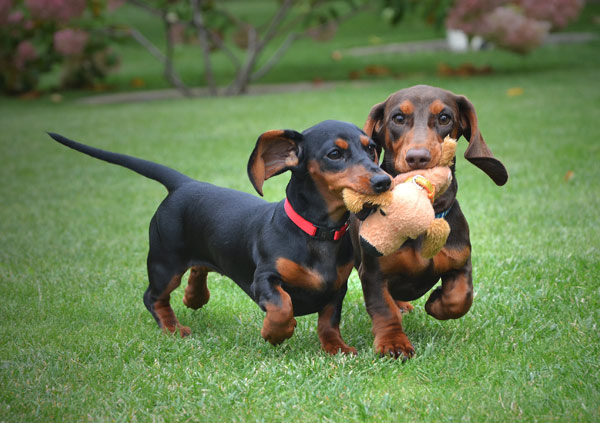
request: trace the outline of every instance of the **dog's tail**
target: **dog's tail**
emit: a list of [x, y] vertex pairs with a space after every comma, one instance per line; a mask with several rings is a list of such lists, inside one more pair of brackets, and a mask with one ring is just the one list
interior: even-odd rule
[[68, 147], [93, 157], [107, 162], [125, 167], [141, 175], [154, 180], [162, 184], [171, 192], [184, 183], [192, 180], [188, 176], [163, 165], [126, 155], [111, 152], [103, 150], [73, 141], [58, 134], [48, 132], [48, 135], [58, 142]]

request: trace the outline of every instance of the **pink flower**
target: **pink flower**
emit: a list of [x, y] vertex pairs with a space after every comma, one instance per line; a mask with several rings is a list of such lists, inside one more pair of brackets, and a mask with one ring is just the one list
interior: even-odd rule
[[83, 30], [67, 28], [56, 32], [54, 35], [54, 49], [63, 56], [74, 56], [82, 53], [89, 37], [89, 34]]
[[535, 19], [550, 22], [554, 28], [558, 29], [563, 28], [570, 22], [577, 18], [584, 4], [584, 0], [520, 0], [516, 2], [524, 9], [526, 15]]
[[446, 26], [451, 29], [457, 29], [462, 31], [469, 35], [480, 35], [485, 28], [483, 16], [498, 7], [508, 2], [508, 0], [457, 0], [449, 11], [446, 22]]
[[498, 7], [490, 13], [485, 16], [485, 30], [482, 34], [485, 38], [497, 44], [499, 46], [523, 54], [542, 44], [550, 29], [550, 23], [543, 21], [538, 21], [521, 14], [515, 7]]
[[[492, 13], [500, 7], [512, 7], [521, 11], [523, 16], [540, 21], [546, 21], [551, 23], [553, 28], [563, 28], [570, 22], [577, 18], [584, 4], [584, 0], [456, 0], [449, 12], [446, 22], [448, 28], [461, 30], [469, 35], [481, 35], [486, 29], [485, 16]], [[534, 28], [533, 31], [540, 30]]]
[[71, 19], [81, 16], [85, 10], [86, 6], [86, 0], [25, 0], [25, 4], [31, 13], [32, 17], [39, 20], [46, 20], [60, 22], [67, 22]]
[[7, 23], [11, 24], [12, 25], [18, 24], [23, 20], [24, 16], [23, 12], [19, 11], [15, 11], [11, 13], [10, 14], [7, 19]]
[[19, 43], [16, 50], [14, 61], [16, 68], [20, 70], [24, 69], [27, 63], [33, 60], [38, 56], [33, 45], [30, 41], [24, 40]]

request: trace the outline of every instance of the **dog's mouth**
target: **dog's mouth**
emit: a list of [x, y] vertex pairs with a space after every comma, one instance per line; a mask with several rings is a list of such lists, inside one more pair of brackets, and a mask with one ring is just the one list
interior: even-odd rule
[[399, 160], [400, 163], [395, 165], [394, 168], [397, 174], [400, 174], [414, 171], [430, 169], [439, 166], [439, 161], [434, 163], [435, 162], [429, 162], [425, 165], [417, 165], [412, 167], [404, 160]]

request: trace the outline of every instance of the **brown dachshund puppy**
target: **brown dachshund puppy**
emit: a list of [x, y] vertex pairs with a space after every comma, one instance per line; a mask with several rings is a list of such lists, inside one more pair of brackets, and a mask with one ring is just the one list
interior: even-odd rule
[[[446, 192], [434, 202], [436, 217], [445, 217], [451, 229], [446, 245], [433, 259], [425, 259], [419, 253], [422, 243], [422, 237], [405, 242], [398, 251], [390, 255], [379, 257], [370, 255], [360, 247], [358, 239], [358, 223], [354, 222], [352, 233], [355, 247], [355, 259], [362, 285], [367, 310], [372, 320], [375, 350], [382, 354], [406, 359], [414, 355], [414, 348], [402, 328], [402, 311], [413, 309], [411, 305], [405, 302], [417, 299], [427, 293], [441, 278], [443, 284], [432, 292], [425, 306], [427, 313], [440, 320], [460, 318], [469, 311], [473, 298], [471, 250], [468, 225], [456, 199], [457, 183], [454, 173], [455, 163], [451, 166], [453, 177], [452, 183]], [[508, 174], [503, 164], [492, 155], [479, 130], [475, 110], [469, 99], [439, 88], [421, 85], [401, 90], [389, 96], [387, 100], [373, 107], [365, 124], [364, 130], [384, 152], [382, 168], [393, 176], [409, 171], [437, 167], [440, 158], [443, 139], [448, 135], [457, 140], [461, 135], [470, 142], [465, 152], [465, 158], [482, 170], [499, 186], [507, 182]]]

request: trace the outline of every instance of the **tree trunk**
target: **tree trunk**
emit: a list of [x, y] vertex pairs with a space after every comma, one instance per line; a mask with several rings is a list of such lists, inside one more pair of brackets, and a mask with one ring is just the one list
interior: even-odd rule
[[204, 64], [205, 78], [211, 96], [217, 96], [217, 89], [212, 68], [210, 56], [210, 47], [208, 43], [208, 38], [207, 34], [208, 32], [204, 23], [204, 20], [200, 6], [200, 0], [191, 0], [193, 16], [192, 22], [198, 33], [198, 38], [201, 45]]

